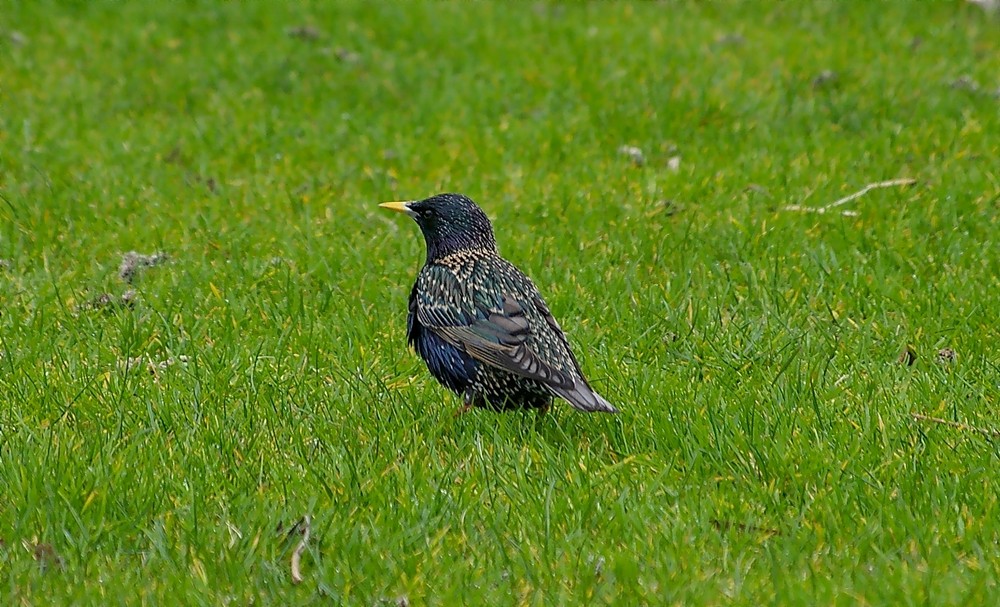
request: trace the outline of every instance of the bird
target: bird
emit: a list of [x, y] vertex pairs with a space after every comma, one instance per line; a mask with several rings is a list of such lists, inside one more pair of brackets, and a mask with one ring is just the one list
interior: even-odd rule
[[444, 192], [421, 200], [381, 203], [380, 207], [409, 215], [418, 224], [426, 244], [426, 259], [409, 294], [406, 336], [408, 345], [416, 351], [437, 381], [463, 398], [463, 406], [457, 414], [476, 408], [504, 411], [523, 409], [547, 411], [554, 397], [559, 397], [579, 411], [617, 413], [617, 409], [590, 387], [565, 335], [533, 282], [516, 266], [499, 255], [492, 225], [484, 211], [466, 195]]

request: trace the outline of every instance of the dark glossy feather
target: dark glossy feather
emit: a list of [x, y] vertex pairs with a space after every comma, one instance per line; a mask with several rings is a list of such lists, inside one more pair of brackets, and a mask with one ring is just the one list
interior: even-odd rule
[[472, 201], [462, 196], [448, 194], [405, 205], [420, 226], [427, 244], [428, 257], [410, 294], [406, 338], [425, 362], [433, 376], [448, 388], [465, 396], [466, 403], [503, 409], [546, 406], [554, 395], [562, 398], [582, 411], [616, 412], [614, 407], [590, 388], [564, 334], [533, 283], [521, 271], [498, 255], [488, 219]]
[[468, 254], [455, 254], [423, 267], [416, 284], [416, 318], [419, 325], [470, 356], [476, 361], [537, 383], [539, 387], [565, 399], [577, 408], [588, 411], [613, 411], [614, 407], [593, 392], [584, 379], [563, 333], [533, 283], [513, 265], [497, 256], [480, 256]]
[[409, 310], [407, 321], [407, 342], [426, 363], [431, 374], [441, 383], [456, 393], [462, 394], [471, 387], [480, 365], [469, 355], [432, 332], [425, 330], [416, 317], [416, 286], [411, 292]]

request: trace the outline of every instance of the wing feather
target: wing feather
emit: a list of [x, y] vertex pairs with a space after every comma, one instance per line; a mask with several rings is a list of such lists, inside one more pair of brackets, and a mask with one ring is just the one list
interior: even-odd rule
[[423, 278], [429, 288], [419, 290], [416, 312], [420, 324], [454, 346], [461, 348], [478, 361], [540, 382], [553, 388], [571, 389], [575, 383], [573, 375], [546, 362], [529, 344], [533, 332], [523, 304], [510, 294], [492, 295], [481, 289], [471, 292], [447, 267], [424, 268], [434, 274]]
[[[525, 277], [518, 283], [493, 285], [496, 289], [479, 286], [475, 281], [461, 280], [450, 267], [425, 266], [418, 281], [414, 311], [421, 326], [437, 335], [450, 344], [463, 350], [477, 361], [539, 382], [554, 394], [566, 399], [572, 406], [585, 411], [616, 412], [615, 408], [593, 390], [585, 380], [564, 334], [534, 285]], [[483, 270], [477, 260], [474, 270]], [[552, 363], [553, 358], [562, 362]]]

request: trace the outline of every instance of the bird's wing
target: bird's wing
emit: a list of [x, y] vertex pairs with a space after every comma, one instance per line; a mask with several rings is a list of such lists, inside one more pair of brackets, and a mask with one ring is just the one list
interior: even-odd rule
[[426, 274], [422, 276], [426, 288], [418, 289], [416, 307], [417, 318], [421, 325], [438, 335], [447, 342], [463, 350], [478, 361], [542, 383], [554, 391], [572, 391], [577, 382], [573, 374], [547, 363], [529, 344], [532, 328], [526, 313], [526, 307], [534, 305], [533, 301], [520, 302], [512, 293], [495, 293], [464, 286], [448, 268], [425, 268]]

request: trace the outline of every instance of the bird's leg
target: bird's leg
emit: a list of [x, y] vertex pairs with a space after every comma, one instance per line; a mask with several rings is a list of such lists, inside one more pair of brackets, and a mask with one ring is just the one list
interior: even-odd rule
[[463, 405], [459, 409], [455, 411], [454, 416], [457, 418], [467, 413], [472, 410], [474, 406], [475, 396], [470, 389], [463, 394]]

